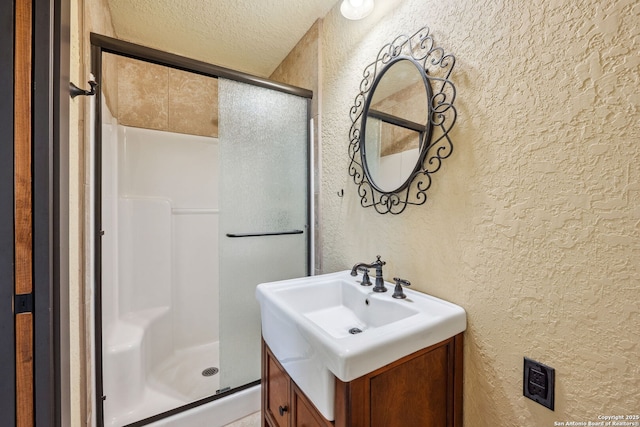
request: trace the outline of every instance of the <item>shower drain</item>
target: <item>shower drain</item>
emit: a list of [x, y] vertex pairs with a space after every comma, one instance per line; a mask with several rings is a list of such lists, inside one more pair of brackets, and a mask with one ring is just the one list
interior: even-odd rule
[[219, 369], [215, 367], [211, 367], [207, 368], [202, 371], [202, 375], [206, 377], [212, 376], [218, 373], [219, 371]]

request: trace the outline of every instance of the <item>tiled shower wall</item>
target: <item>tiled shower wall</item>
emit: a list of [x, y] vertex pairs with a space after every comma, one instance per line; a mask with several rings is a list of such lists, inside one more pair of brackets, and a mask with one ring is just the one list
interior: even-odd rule
[[107, 54], [104, 60], [107, 72], [104, 87], [108, 106], [121, 125], [134, 127], [211, 137], [218, 137], [218, 83], [217, 79], [125, 57]]

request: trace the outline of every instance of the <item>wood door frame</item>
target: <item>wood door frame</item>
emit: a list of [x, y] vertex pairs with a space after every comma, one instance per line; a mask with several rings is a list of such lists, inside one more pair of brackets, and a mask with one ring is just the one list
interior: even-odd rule
[[[0, 124], [6, 137], [0, 145], [0, 272], [3, 282], [0, 288], [0, 360], [3, 380], [0, 384], [0, 411], [4, 425], [68, 426], [70, 417], [69, 388], [68, 249], [68, 180], [69, 72], [70, 0], [16, 0], [0, 3], [0, 58], [5, 66], [0, 68]], [[32, 307], [25, 308], [34, 338], [20, 341], [30, 345], [32, 354], [23, 384], [30, 382], [26, 387], [32, 398], [22, 398], [20, 412], [17, 408], [15, 325], [16, 321], [14, 288], [16, 280], [15, 264], [26, 257], [30, 266], [23, 275], [29, 286], [20, 288], [20, 292], [31, 296]], [[30, 242], [23, 244], [28, 250], [20, 255], [16, 254], [16, 215], [14, 208], [16, 193], [14, 158], [16, 101], [24, 101], [24, 96], [29, 97], [26, 118], [17, 127], [21, 131], [24, 164], [17, 166], [27, 171], [27, 180], [20, 183], [18, 188], [25, 191], [28, 207], [18, 211], [30, 217], [21, 229], [31, 233]], [[29, 38], [30, 54], [21, 58], [29, 65], [16, 77], [15, 47], [14, 42], [16, 4], [21, 4], [30, 10], [29, 28], [21, 37]], [[14, 79], [31, 75], [20, 80], [29, 83], [18, 87], [27, 92], [19, 95], [14, 86]]]
[[0, 364], [3, 381], [0, 381], [0, 411], [3, 415], [3, 421], [10, 425], [15, 425], [15, 356], [13, 303], [14, 297], [14, 215], [13, 211], [14, 199], [14, 167], [13, 163], [14, 153], [13, 143], [14, 97], [13, 78], [14, 72], [13, 47], [14, 27], [14, 9], [13, 2], [0, 2], [0, 63], [7, 65], [0, 68], [0, 127], [7, 137], [0, 145], [0, 277], [2, 281], [0, 288], [0, 339], [3, 344], [0, 348]]
[[34, 258], [36, 250], [34, 246], [34, 204], [35, 150], [37, 145], [33, 136], [34, 132], [36, 93], [34, 75], [35, 58], [33, 53], [34, 41], [34, 3], [30, 0], [14, 0], [14, 103], [13, 141], [14, 151], [14, 278], [15, 300], [14, 304], [15, 340], [15, 371], [16, 427], [32, 427], [35, 422], [34, 363], [35, 359], [34, 338], [35, 311], [33, 307], [33, 299], [39, 297], [34, 290]]

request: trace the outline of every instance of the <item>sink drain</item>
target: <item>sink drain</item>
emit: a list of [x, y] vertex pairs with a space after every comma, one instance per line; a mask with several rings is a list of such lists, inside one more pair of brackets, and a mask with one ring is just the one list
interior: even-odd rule
[[356, 327], [349, 329], [348, 333], [349, 332], [351, 334], [358, 334], [364, 331], [362, 331], [362, 330]]
[[219, 369], [215, 367], [211, 367], [207, 368], [202, 371], [202, 375], [206, 377], [212, 376], [218, 373], [219, 371]]

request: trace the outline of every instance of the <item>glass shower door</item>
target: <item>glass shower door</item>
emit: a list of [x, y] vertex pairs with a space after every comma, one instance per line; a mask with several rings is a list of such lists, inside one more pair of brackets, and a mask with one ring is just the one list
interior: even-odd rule
[[220, 390], [233, 389], [260, 379], [260, 309], [255, 297], [255, 288], [259, 283], [308, 275], [309, 226], [308, 197], [308, 100], [297, 96], [220, 78], [219, 82], [220, 210], [220, 246], [219, 251], [220, 287]]

